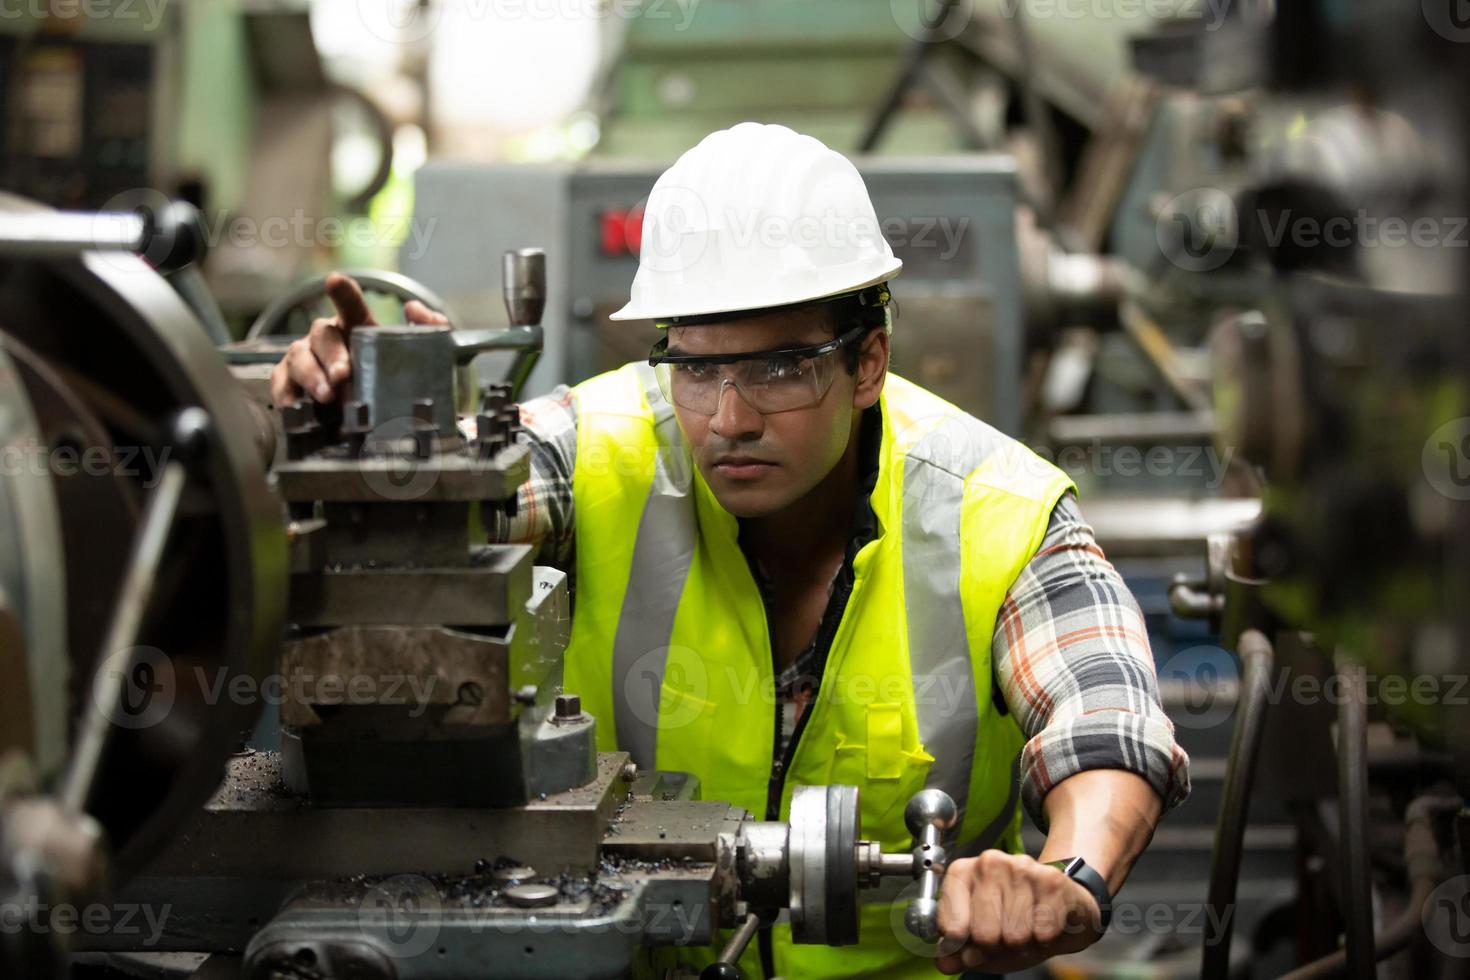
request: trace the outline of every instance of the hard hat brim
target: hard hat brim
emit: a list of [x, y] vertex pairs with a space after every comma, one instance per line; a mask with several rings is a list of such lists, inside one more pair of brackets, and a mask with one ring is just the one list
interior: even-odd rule
[[704, 308], [659, 309], [655, 308], [639, 309], [632, 300], [617, 311], [609, 315], [609, 319], [615, 321], [644, 320], [667, 320], [685, 317], [701, 317], [724, 313], [745, 313], [753, 310], [798, 305], [809, 302], [816, 302], [860, 290], [897, 277], [902, 269], [902, 261], [894, 257], [891, 264], [880, 273], [860, 282], [808, 296], [799, 295], [791, 298], [782, 298], [776, 302], [762, 302], [753, 304], [733, 305], [729, 303], [715, 302]]

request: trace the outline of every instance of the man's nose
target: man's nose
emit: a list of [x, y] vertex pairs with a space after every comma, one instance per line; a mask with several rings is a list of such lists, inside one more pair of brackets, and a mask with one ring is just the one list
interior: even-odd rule
[[763, 431], [763, 416], [752, 407], [733, 380], [726, 378], [722, 380], [716, 412], [709, 424], [710, 430], [725, 439], [731, 440], [746, 439], [759, 436]]

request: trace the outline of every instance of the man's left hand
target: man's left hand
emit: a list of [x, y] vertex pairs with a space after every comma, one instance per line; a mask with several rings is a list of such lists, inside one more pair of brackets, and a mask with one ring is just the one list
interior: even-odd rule
[[1013, 855], [997, 850], [986, 850], [977, 857], [955, 860], [944, 874], [940, 906], [941, 954], [936, 967], [948, 975], [976, 969], [999, 974], [1028, 968], [1057, 955], [1079, 951], [1096, 941], [1101, 936], [1101, 912], [1090, 892], [1056, 868], [1025, 855]]

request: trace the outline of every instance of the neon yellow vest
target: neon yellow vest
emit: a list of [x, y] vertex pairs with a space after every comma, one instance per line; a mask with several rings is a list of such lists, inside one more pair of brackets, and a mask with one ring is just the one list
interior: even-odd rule
[[[962, 816], [950, 856], [966, 856], [994, 846], [1020, 851], [1017, 762], [1023, 738], [1011, 715], [997, 711], [992, 699], [991, 643], [997, 614], [1007, 592], [1042, 540], [1054, 504], [1072, 482], [1029, 449], [922, 389], [890, 373], [881, 397], [882, 437], [878, 478], [871, 500], [879, 534], [856, 554], [852, 592], [834, 637], [822, 679], [787, 774], [780, 818], [786, 819], [794, 785], [849, 784], [860, 787], [861, 835], [895, 851], [913, 846], [901, 817], [908, 799], [927, 786], [938, 786], [957, 800]], [[630, 364], [577, 385], [578, 435], [574, 474], [576, 605], [564, 683], [597, 718], [600, 749], [629, 751], [640, 767], [691, 772], [701, 780], [703, 798], [730, 801], [764, 820], [773, 755], [775, 702], [771, 647], [764, 606], [737, 540], [737, 520], [720, 506], [690, 458], [673, 414], [645, 364]], [[785, 925], [772, 930], [776, 971], [781, 977], [939, 976], [925, 947], [903, 933], [902, 907], [890, 898], [863, 904], [859, 945], [836, 948], [792, 944]], [[762, 976], [754, 942], [741, 964], [749, 976]]]

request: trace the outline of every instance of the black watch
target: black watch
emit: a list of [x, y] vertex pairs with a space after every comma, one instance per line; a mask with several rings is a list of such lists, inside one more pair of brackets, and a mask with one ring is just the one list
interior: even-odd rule
[[1104, 933], [1107, 929], [1111, 918], [1111, 896], [1104, 878], [1079, 856], [1045, 863], [1061, 870], [1070, 878], [1088, 889], [1098, 904], [1101, 914], [1101, 928]]

